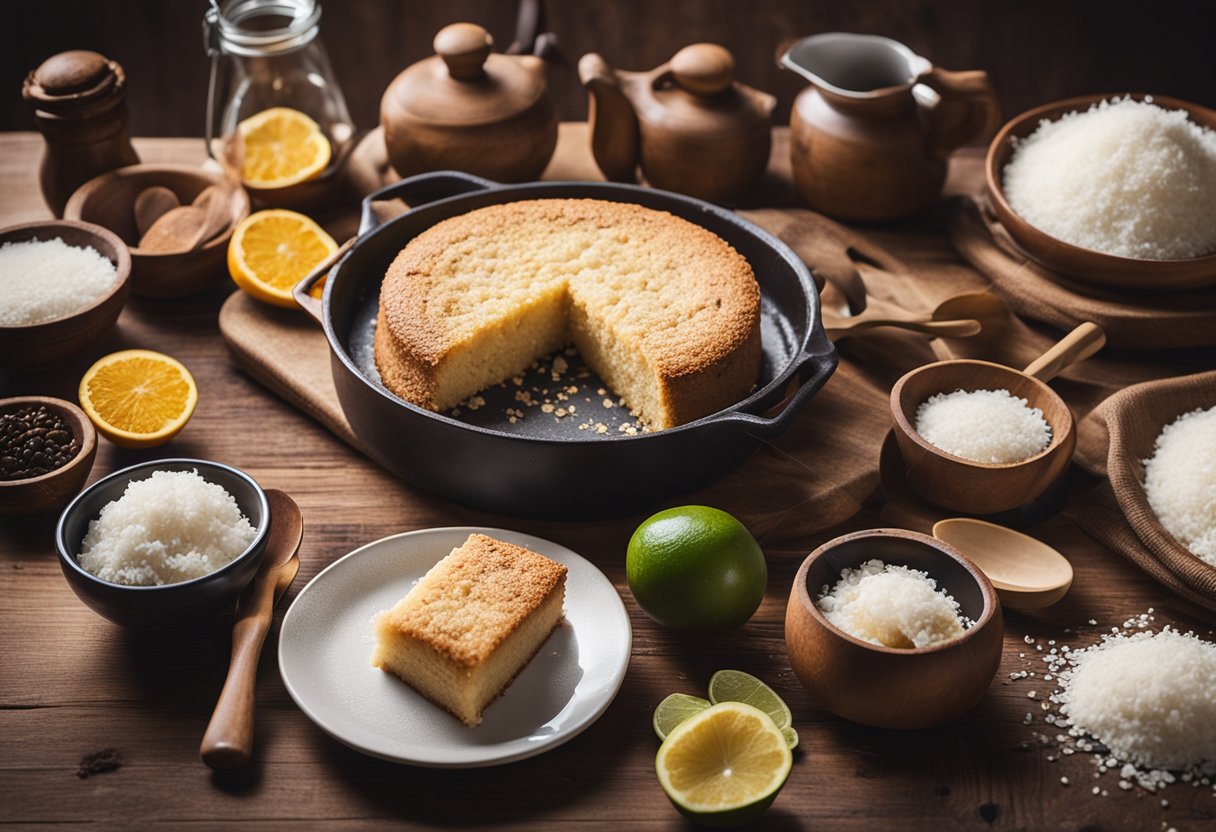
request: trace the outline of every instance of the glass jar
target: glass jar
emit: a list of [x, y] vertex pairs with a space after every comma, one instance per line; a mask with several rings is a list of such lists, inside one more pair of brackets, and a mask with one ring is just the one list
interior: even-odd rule
[[347, 106], [318, 35], [322, 8], [317, 0], [214, 0], [204, 19], [205, 46], [211, 61], [205, 132], [209, 154], [241, 177], [243, 166], [241, 129], [251, 118], [274, 108], [287, 108], [302, 113], [316, 124], [330, 145], [329, 159], [323, 170], [301, 182], [275, 188], [253, 187], [246, 181], [252, 197], [267, 205], [284, 205], [310, 202], [336, 180], [338, 172], [351, 147], [354, 130]]

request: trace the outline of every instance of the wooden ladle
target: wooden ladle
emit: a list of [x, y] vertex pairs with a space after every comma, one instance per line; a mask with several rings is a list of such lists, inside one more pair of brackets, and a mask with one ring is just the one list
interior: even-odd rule
[[973, 561], [988, 577], [1005, 607], [1023, 610], [1043, 609], [1059, 601], [1067, 592], [1073, 580], [1073, 569], [1070, 562], [1054, 548], [1034, 538], [1003, 526], [972, 518], [952, 518], [937, 522], [933, 527], [933, 536], [956, 548]]
[[270, 507], [271, 525], [267, 544], [260, 567], [253, 580], [238, 599], [232, 639], [232, 654], [227, 678], [200, 746], [200, 757], [211, 769], [227, 769], [247, 765], [252, 754], [256, 674], [262, 646], [272, 623], [274, 606], [290, 585], [299, 568], [298, 549], [302, 539], [303, 525], [299, 506], [284, 492], [268, 489], [266, 493]]
[[[1069, 465], [1076, 443], [1073, 414], [1066, 403], [1046, 383], [1067, 367], [1097, 352], [1105, 343], [1105, 333], [1094, 323], [1083, 323], [1022, 371], [990, 362], [967, 359], [933, 362], [907, 373], [892, 388], [890, 402], [896, 438], [909, 483], [922, 497], [943, 507], [969, 514], [993, 514], [1023, 506], [1045, 491]], [[955, 456], [927, 442], [915, 429], [917, 408], [933, 395], [961, 390], [991, 390], [1004, 389], [1041, 411], [1052, 431], [1049, 447], [1028, 459], [1009, 463], [982, 463]]]

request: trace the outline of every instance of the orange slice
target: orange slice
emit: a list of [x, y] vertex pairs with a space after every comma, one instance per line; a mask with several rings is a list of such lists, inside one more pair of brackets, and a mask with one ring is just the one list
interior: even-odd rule
[[230, 275], [239, 287], [257, 299], [286, 308], [294, 308], [296, 304], [291, 295], [292, 288], [326, 258], [338, 250], [337, 244], [323, 229], [307, 216], [285, 209], [271, 209], [254, 213], [241, 222], [235, 229], [228, 248], [228, 263]]
[[169, 356], [149, 350], [124, 350], [102, 357], [86, 371], [79, 385], [79, 398], [82, 408], [100, 433], [118, 446], [130, 448], [146, 448], [163, 444], [180, 432], [192, 415], [198, 400], [197, 385], [186, 367]]
[[331, 157], [331, 146], [318, 124], [302, 112], [284, 107], [276, 107], [258, 113], [239, 123], [237, 131], [242, 153], [241, 179], [251, 187], [263, 189], [281, 188], [306, 181], [320, 174], [327, 166]]

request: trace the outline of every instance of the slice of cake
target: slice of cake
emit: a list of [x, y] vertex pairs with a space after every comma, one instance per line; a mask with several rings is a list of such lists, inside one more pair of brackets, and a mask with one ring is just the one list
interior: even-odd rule
[[480, 723], [485, 706], [495, 700], [537, 652], [562, 619], [567, 567], [525, 548], [476, 533], [432, 567], [399, 603], [375, 617], [377, 642], [370, 663], [401, 678], [421, 694], [472, 727]]

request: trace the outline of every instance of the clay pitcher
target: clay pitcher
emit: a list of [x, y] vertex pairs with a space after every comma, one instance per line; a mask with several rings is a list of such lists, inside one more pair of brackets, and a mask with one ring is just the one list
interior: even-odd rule
[[797, 187], [809, 207], [840, 219], [855, 221], [885, 221], [908, 217], [937, 200], [946, 177], [947, 161], [952, 151], [968, 142], [989, 139], [1001, 123], [999, 100], [984, 71], [952, 72], [939, 69], [901, 43], [879, 36], [832, 33], [799, 39], [779, 56], [779, 64], [812, 82], [796, 99], [791, 114], [791, 160]]
[[683, 48], [667, 63], [645, 73], [614, 70], [597, 54], [585, 54], [579, 63], [580, 79], [591, 95], [590, 116], [593, 154], [600, 169], [610, 181], [636, 182], [638, 169], [652, 186], [715, 202], [730, 201], [756, 183], [765, 172], [771, 148], [771, 115], [776, 101], [772, 96], [734, 81], [734, 56], [720, 45], [701, 43]]

